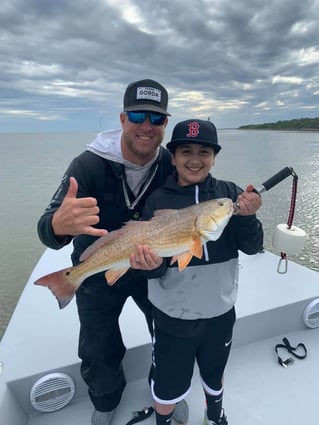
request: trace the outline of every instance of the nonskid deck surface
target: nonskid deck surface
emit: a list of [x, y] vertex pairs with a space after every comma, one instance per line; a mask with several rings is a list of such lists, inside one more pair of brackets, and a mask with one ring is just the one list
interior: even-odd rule
[[[314, 425], [318, 423], [318, 407], [319, 397], [317, 387], [319, 375], [318, 361], [319, 357], [319, 329], [311, 330], [306, 328], [304, 331], [294, 332], [241, 347], [232, 350], [225, 376], [224, 408], [228, 417], [229, 425], [296, 425], [305, 424]], [[88, 398], [84, 398], [75, 404], [71, 404], [60, 411], [53, 413], [36, 415], [30, 418], [28, 425], [67, 425], [71, 424], [84, 425], [90, 425], [92, 406]], [[128, 384], [114, 419], [114, 425], [125, 425], [131, 418], [131, 411], [141, 410], [145, 406], [152, 406], [152, 400], [146, 379], [141, 379]], [[293, 346], [300, 342], [304, 343], [308, 350], [308, 357], [303, 360], [297, 360], [286, 369], [277, 364], [277, 358], [274, 348], [276, 344], [282, 342], [282, 337], [287, 337]], [[191, 391], [187, 398], [190, 409], [189, 425], [199, 425], [203, 424], [204, 400], [197, 369], [195, 369], [192, 387]], [[155, 414], [141, 423], [146, 425], [155, 424]], [[285, 359], [290, 355], [283, 351], [280, 355]]]

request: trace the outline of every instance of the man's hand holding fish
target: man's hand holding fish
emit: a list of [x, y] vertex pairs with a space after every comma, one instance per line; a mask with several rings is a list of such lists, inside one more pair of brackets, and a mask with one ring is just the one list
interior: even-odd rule
[[163, 258], [159, 256], [146, 245], [139, 245], [135, 253], [131, 254], [130, 259], [131, 266], [133, 269], [148, 270], [153, 270], [161, 266], [163, 262]]

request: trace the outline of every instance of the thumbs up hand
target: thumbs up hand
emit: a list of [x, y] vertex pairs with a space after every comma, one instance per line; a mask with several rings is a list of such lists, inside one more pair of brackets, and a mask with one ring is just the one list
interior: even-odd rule
[[70, 186], [62, 203], [58, 209], [57, 209], [52, 218], [52, 226], [54, 234], [58, 237], [63, 237], [67, 235], [76, 236], [74, 235], [85, 234], [93, 236], [103, 236], [108, 232], [103, 229], [98, 229], [93, 226], [99, 222], [99, 208], [96, 199], [92, 197], [81, 198], [77, 198], [78, 184], [74, 177], [70, 177]]

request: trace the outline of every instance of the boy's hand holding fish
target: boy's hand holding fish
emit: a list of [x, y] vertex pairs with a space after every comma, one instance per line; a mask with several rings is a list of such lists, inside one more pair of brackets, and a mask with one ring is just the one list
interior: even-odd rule
[[74, 177], [70, 177], [70, 185], [67, 193], [60, 207], [54, 214], [52, 220], [52, 226], [54, 233], [57, 237], [63, 237], [67, 235], [73, 236], [83, 234], [99, 237], [107, 234], [107, 231], [103, 229], [98, 229], [93, 226], [99, 222], [99, 215], [98, 217], [99, 210], [96, 199], [92, 197], [81, 198], [77, 198], [78, 185], [76, 180]]

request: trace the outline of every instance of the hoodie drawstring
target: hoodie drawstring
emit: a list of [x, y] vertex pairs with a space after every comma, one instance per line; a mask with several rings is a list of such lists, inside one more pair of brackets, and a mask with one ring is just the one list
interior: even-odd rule
[[[204, 254], [205, 261], [209, 261], [209, 257], [207, 247], [206, 242], [203, 242], [203, 246]], [[195, 185], [195, 203], [198, 204], [199, 202], [199, 186], [197, 185]]]

